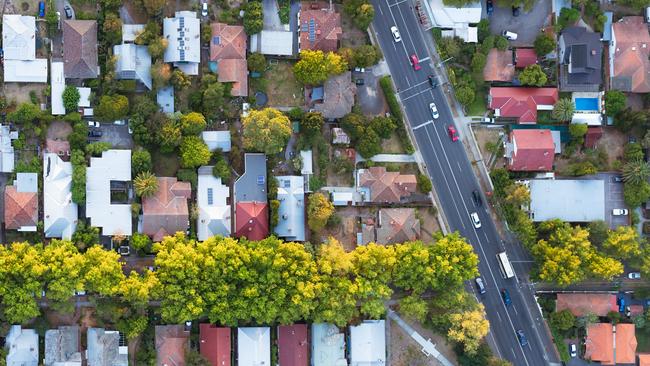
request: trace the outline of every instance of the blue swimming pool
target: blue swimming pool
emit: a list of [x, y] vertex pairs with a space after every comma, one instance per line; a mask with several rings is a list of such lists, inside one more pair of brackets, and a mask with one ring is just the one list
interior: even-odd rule
[[576, 110], [581, 111], [598, 111], [599, 109], [599, 99], [597, 98], [575, 98], [575, 106]]

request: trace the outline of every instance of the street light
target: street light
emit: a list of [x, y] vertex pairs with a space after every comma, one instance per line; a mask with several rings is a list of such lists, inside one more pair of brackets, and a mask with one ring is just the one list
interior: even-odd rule
[[453, 59], [455, 57], [451, 56], [453, 57], [450, 57], [442, 61], [438, 64], [438, 67], [442, 67], [442, 65], [449, 61]]

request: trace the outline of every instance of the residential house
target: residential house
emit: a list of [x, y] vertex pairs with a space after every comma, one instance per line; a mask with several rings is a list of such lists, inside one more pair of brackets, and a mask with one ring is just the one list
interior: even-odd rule
[[452, 37], [458, 37], [462, 39], [466, 42], [478, 43], [478, 29], [475, 25], [481, 21], [482, 6], [480, 1], [469, 3], [461, 7], [456, 7], [452, 5], [446, 6], [442, 0], [424, 0], [424, 9], [428, 17], [431, 26], [442, 30], [443, 36]]
[[483, 77], [485, 81], [493, 81], [510, 82], [513, 80], [515, 72], [515, 67], [513, 61], [513, 50], [507, 50], [501, 51], [493, 47], [489, 52], [486, 60], [486, 64], [483, 71]]
[[190, 338], [190, 331], [185, 329], [184, 325], [155, 325], [156, 366], [162, 366], [170, 365], [179, 366], [185, 366], [185, 352], [189, 346]]
[[635, 324], [621, 323], [614, 325], [610, 323], [596, 323], [587, 326], [587, 336], [585, 342], [585, 348], [584, 359], [598, 362], [602, 365], [629, 364], [635, 364], [636, 360], [636, 353], [637, 341], [635, 335]]
[[39, 366], [39, 336], [34, 329], [24, 329], [19, 325], [12, 325], [6, 337], [4, 346], [7, 351], [6, 362], [6, 366]]
[[366, 320], [358, 325], [349, 327], [350, 331], [350, 366], [378, 366], [386, 364], [386, 335], [385, 320]]
[[72, 166], [70, 162], [64, 162], [56, 153], [44, 153], [43, 181], [44, 231], [46, 238], [61, 238], [69, 241], [76, 229], [78, 218], [78, 205], [72, 201], [71, 187], [72, 183]]
[[52, 115], [65, 115], [66, 112], [63, 101], [63, 93], [66, 87], [64, 67], [64, 62], [56, 61], [52, 61], [50, 71], [51, 72], [50, 79], [51, 108]]
[[252, 240], [261, 240], [268, 236], [269, 231], [268, 216], [268, 205], [264, 202], [239, 202], [236, 204], [235, 223], [235, 236], [240, 238], [243, 237]]
[[232, 344], [231, 337], [231, 329], [227, 327], [219, 327], [213, 324], [201, 323], [199, 326], [199, 346], [201, 355], [205, 357], [212, 366], [231, 366], [231, 361]]
[[218, 235], [226, 237], [230, 236], [232, 230], [230, 196], [230, 190], [228, 186], [223, 184], [220, 178], [215, 178], [212, 172], [213, 166], [201, 166], [198, 171], [197, 203], [198, 207], [197, 234], [199, 241], [204, 241], [211, 237]]
[[4, 74], [4, 82], [17, 82], [46, 83], [48, 76], [48, 60], [45, 58], [36, 59], [36, 28], [35, 17], [16, 14], [3, 14], [2, 28], [4, 60], [3, 64]]
[[380, 210], [378, 215], [379, 219], [376, 229], [376, 243], [381, 244], [391, 244], [417, 240], [420, 236], [420, 222], [416, 217], [414, 208], [385, 208]]
[[563, 30], [559, 39], [559, 59], [561, 63], [559, 83], [561, 91], [596, 92], [600, 90], [600, 86], [602, 82], [602, 42], [600, 38], [600, 34], [592, 32], [583, 27], [577, 26], [572, 26]]
[[515, 67], [519, 69], [523, 69], [527, 67], [532, 65], [537, 64], [537, 56], [534, 49], [530, 48], [517, 48], [515, 51]]
[[210, 151], [214, 151], [219, 149], [223, 152], [229, 152], [231, 149], [231, 138], [230, 131], [204, 131], [201, 133], [201, 137], [208, 147]]
[[9, 173], [13, 172], [14, 168], [14, 163], [15, 157], [14, 152], [14, 148], [12, 144], [12, 141], [18, 138], [18, 131], [11, 132], [9, 126], [0, 124], [0, 172], [5, 173]]
[[270, 327], [238, 327], [238, 334], [237, 342], [238, 348], [238, 366], [248, 366], [271, 365], [270, 348]]
[[283, 366], [309, 366], [309, 360], [308, 355], [309, 347], [308, 328], [307, 324], [294, 324], [292, 325], [282, 325], [278, 326], [277, 331], [278, 337], [277, 342], [278, 344], [279, 364]]
[[45, 332], [45, 353], [44, 366], [82, 366], [82, 355], [80, 333], [80, 327], [75, 325], [73, 326], [61, 326], [57, 329], [50, 329]]
[[274, 232], [278, 237], [283, 238], [287, 241], [305, 241], [305, 203], [304, 180], [304, 176], [277, 176], [278, 186], [278, 191], [277, 198], [280, 203], [278, 215], [279, 215], [278, 225], [274, 227]]
[[248, 96], [248, 73], [246, 57], [246, 47], [247, 37], [243, 26], [220, 23], [211, 23], [212, 35], [210, 45], [210, 60], [216, 67], [216, 72], [218, 76], [218, 81], [225, 83], [232, 83], [231, 95], [244, 97]]
[[404, 176], [398, 172], [387, 172], [385, 167], [371, 167], [367, 169], [360, 169], [357, 173], [357, 181], [358, 189], [362, 191], [364, 195], [364, 201], [375, 203], [399, 203], [402, 199], [407, 197], [416, 191], [417, 183], [415, 175], [409, 174]]
[[638, 365], [641, 366], [650, 366], [650, 354], [646, 353], [644, 354], [638, 354], [638, 361], [639, 361]]
[[286, 57], [294, 56], [293, 40], [294, 32], [282, 30], [262, 30], [261, 32], [250, 36], [250, 53], [256, 52], [264, 55]]
[[126, 344], [125, 337], [121, 336], [119, 332], [114, 330], [106, 330], [103, 328], [97, 328], [89, 327], [87, 330], [87, 350], [86, 352], [87, 366], [128, 366], [128, 347]]
[[164, 53], [164, 62], [173, 63], [173, 65], [188, 75], [198, 75], [201, 55], [200, 22], [195, 11], [177, 11], [174, 18], [164, 18], [163, 23], [163, 37], [169, 43]]
[[508, 169], [512, 171], [552, 171], [553, 169], [555, 150], [555, 144], [550, 130], [544, 129], [515, 129], [510, 134], [510, 141], [506, 145], [506, 155], [508, 159]]
[[535, 179], [528, 181], [531, 201], [529, 211], [530, 218], [535, 222], [541, 222], [556, 218], [568, 222], [589, 222], [605, 219], [605, 192], [603, 180], [564, 180]]
[[616, 295], [607, 293], [557, 293], [556, 310], [557, 312], [565, 310], [568, 310], [577, 317], [584, 316], [588, 314], [593, 314], [600, 317], [606, 317], [609, 312], [618, 310]]
[[489, 106], [495, 113], [495, 117], [513, 119], [518, 123], [527, 124], [533, 124], [537, 122], [537, 110], [552, 110], [559, 97], [557, 88], [541, 88], [519, 87], [491, 87], [489, 93]]
[[647, 25], [641, 16], [628, 16], [621, 19], [612, 25], [612, 39], [609, 46], [610, 88], [625, 92], [638, 93], [646, 93], [650, 92], [650, 36]]
[[173, 235], [177, 232], [185, 232], [189, 227], [189, 216], [188, 201], [191, 197], [191, 186], [189, 182], [179, 182], [176, 177], [157, 177], [158, 189], [154, 195], [142, 198], [142, 232], [151, 237], [156, 242], [162, 241], [164, 237]]
[[311, 356], [312, 366], [349, 366], [345, 357], [345, 336], [335, 325], [327, 323], [313, 323], [311, 326]]
[[5, 208], [4, 210], [5, 228], [9, 230], [13, 230], [29, 232], [33, 232], [37, 231], [38, 217], [38, 180], [37, 173], [17, 173], [17, 178], [13, 181], [13, 185], [9, 185], [5, 186], [4, 200]]
[[152, 90], [152, 84], [151, 67], [152, 63], [150, 54], [146, 45], [137, 45], [133, 43], [122, 43], [124, 44], [114, 45], [113, 52], [117, 60], [115, 67], [115, 79], [135, 80], [145, 86], [148, 90]]
[[243, 175], [238, 178], [234, 185], [235, 207], [235, 235], [238, 237], [245, 237], [251, 240], [260, 240], [266, 237], [269, 231], [268, 222], [268, 212], [266, 178], [267, 177], [266, 164], [266, 158], [264, 154], [258, 153], [247, 153], [245, 156], [245, 171]]
[[299, 42], [300, 50], [320, 50], [324, 52], [336, 52], [339, 46], [339, 42], [342, 35], [341, 18], [340, 14], [335, 11], [331, 2], [329, 4], [325, 2], [306, 2], [301, 2], [299, 38]]
[[348, 71], [341, 74], [330, 77], [324, 84], [324, 93], [322, 103], [316, 103], [312, 108], [320, 113], [327, 119], [339, 119], [350, 113], [355, 102], [355, 96], [358, 89], [351, 79], [351, 72]]
[[129, 184], [131, 180], [131, 150], [109, 150], [102, 153], [102, 157], [90, 157], [90, 164], [86, 172], [86, 215], [90, 220], [90, 225], [101, 229], [102, 235], [107, 236], [121, 235], [130, 236], [132, 232], [131, 204], [128, 200]]
[[64, 71], [66, 79], [91, 79], [99, 77], [97, 38], [97, 22], [94, 20], [63, 20], [63, 41], [64, 63]]

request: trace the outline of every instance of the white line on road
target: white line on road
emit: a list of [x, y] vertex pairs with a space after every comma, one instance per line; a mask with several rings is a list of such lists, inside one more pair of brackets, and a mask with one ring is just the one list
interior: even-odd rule
[[462, 167], [461, 169], [460, 161], [457, 161], [457, 165], [458, 165], [459, 172], [462, 172]]
[[430, 89], [426, 89], [424, 90], [418, 92], [418, 93], [407, 96], [409, 97], [404, 98], [400, 98], [402, 101], [403, 102], [411, 98], [418, 96], [418, 95], [426, 93], [430, 91]]
[[432, 124], [433, 122], [433, 120], [428, 120], [428, 121], [419, 125], [415, 127], [412, 127], [412, 130], [416, 130], [429, 124]]
[[407, 1], [408, 0], [403, 0], [401, 1], [400, 1], [394, 4], [390, 4], [387, 6], [391, 7], [395, 6]]
[[418, 60], [421, 62], [429, 61], [431, 58], [428, 56], [426, 57]]
[[[409, 90], [419, 86], [423, 84], [428, 83], [428, 80], [424, 80], [426, 81], [423, 81], [398, 92], [398, 94], [401, 94], [407, 92]], [[427, 90], [429, 90], [428, 88]]]

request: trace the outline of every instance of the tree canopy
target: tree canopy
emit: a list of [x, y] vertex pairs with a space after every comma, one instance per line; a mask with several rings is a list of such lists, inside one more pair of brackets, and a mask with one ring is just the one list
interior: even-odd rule
[[260, 110], [253, 110], [248, 113], [250, 114], [242, 119], [243, 129], [243, 140], [244, 146], [247, 150], [259, 152], [263, 152], [268, 155], [276, 154], [282, 151], [285, 147], [291, 134], [291, 124], [288, 118], [281, 112], [273, 108], [267, 108]]
[[331, 52], [325, 52], [318, 50], [305, 50], [300, 52], [300, 60], [294, 66], [294, 73], [298, 81], [308, 85], [318, 85], [326, 81], [330, 76], [342, 73], [347, 69], [347, 64], [341, 55]]
[[540, 87], [545, 85], [547, 81], [547, 76], [543, 71], [540, 65], [534, 64], [526, 67], [519, 75], [519, 79], [522, 85], [536, 86]]

